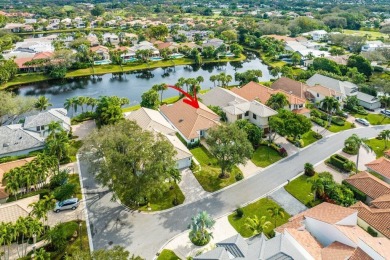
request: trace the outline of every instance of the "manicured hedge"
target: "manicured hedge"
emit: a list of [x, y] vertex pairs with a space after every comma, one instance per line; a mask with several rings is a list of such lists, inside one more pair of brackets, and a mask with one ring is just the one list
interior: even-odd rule
[[373, 236], [373, 237], [377, 237], [378, 236], [378, 232], [377, 232], [372, 228], [370, 226], [367, 228], [367, 232]]
[[321, 118], [315, 117], [312, 116], [311, 118], [311, 122], [312, 121], [318, 125], [322, 126], [323, 127], [327, 126], [326, 125], [326, 121], [322, 120]]
[[335, 154], [330, 157], [329, 163], [336, 167], [340, 169], [345, 170], [344, 168], [344, 164], [349, 161], [348, 159], [338, 154]]
[[366, 201], [367, 196], [366, 194], [359, 190], [355, 187], [347, 182], [348, 181], [343, 180], [342, 183], [344, 185], [348, 188], [353, 192], [356, 199], [361, 201], [364, 202]]
[[344, 119], [340, 117], [335, 116], [333, 117], [332, 118], [331, 122], [336, 125], [340, 126], [344, 126], [345, 125], [345, 121]]

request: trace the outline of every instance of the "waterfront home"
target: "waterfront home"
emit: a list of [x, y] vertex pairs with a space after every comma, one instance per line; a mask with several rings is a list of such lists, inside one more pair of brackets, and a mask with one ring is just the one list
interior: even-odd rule
[[95, 34], [89, 34], [87, 37], [87, 39], [90, 43], [90, 47], [98, 46], [100, 44], [98, 38]]
[[212, 48], [217, 49], [223, 45], [226, 45], [226, 47], [229, 47], [225, 44], [223, 40], [217, 38], [213, 38], [208, 40], [207, 40], [202, 44], [202, 48], [209, 47], [214, 47]]
[[129, 113], [125, 117], [126, 119], [135, 121], [143, 130], [149, 131], [155, 134], [161, 134], [171, 143], [174, 148], [176, 152], [175, 158], [176, 164], [178, 169], [182, 169], [190, 167], [192, 158], [192, 154], [188, 149], [179, 139], [176, 135], [177, 131], [167, 120], [159, 111], [154, 110], [147, 108], [141, 108], [137, 110]]
[[68, 132], [71, 130], [71, 121], [67, 114], [67, 110], [63, 108], [55, 108], [45, 111], [41, 112], [35, 115], [27, 116], [24, 121], [23, 126], [25, 130], [38, 133], [42, 136], [46, 137], [49, 133], [48, 128], [49, 124], [53, 122], [58, 122], [62, 129]]
[[32, 58], [31, 56], [15, 58], [14, 61], [17, 65], [20, 72], [25, 72], [40, 71], [44, 70], [54, 53], [50, 52], [39, 52], [41, 53], [36, 53]]
[[32, 26], [28, 24], [16, 23], [8, 23], [0, 30], [3, 30], [9, 32], [15, 33], [24, 32], [28, 32], [33, 31], [33, 27]]
[[268, 125], [269, 117], [277, 114], [277, 112], [256, 100], [249, 101], [246, 99], [229, 90], [222, 88], [216, 87], [204, 94], [199, 96], [203, 103], [208, 106], [217, 106], [221, 108], [225, 112], [228, 122], [233, 123], [238, 120], [242, 119], [246, 119], [248, 120], [257, 126], [267, 131]]
[[272, 83], [271, 88], [276, 90], [280, 89], [292, 94], [301, 98], [306, 98], [306, 93], [309, 86], [304, 83], [288, 78], [284, 77], [283, 77], [281, 77]]
[[106, 64], [110, 64], [111, 62], [108, 48], [104, 46], [99, 45], [90, 48], [91, 51], [97, 55], [94, 58], [94, 64], [97, 65]]
[[170, 51], [175, 53], [178, 52], [179, 47], [180, 45], [178, 43], [174, 42], [161, 42], [159, 43], [155, 44], [158, 50], [168, 49]]
[[143, 41], [131, 47], [130, 48], [129, 50], [134, 53], [134, 57], [136, 55], [137, 51], [142, 50], [150, 50], [151, 54], [150, 57], [159, 57], [160, 55], [159, 51], [151, 42], [145, 41]]
[[119, 36], [117, 34], [111, 33], [104, 33], [103, 36], [103, 44], [109, 43], [110, 44], [114, 45], [118, 45], [120, 41], [119, 40]]
[[195, 108], [183, 102], [183, 100], [180, 100], [172, 104], [160, 106], [160, 110], [162, 114], [171, 124], [178, 132], [187, 144], [192, 144], [198, 142], [203, 137], [207, 137], [207, 130], [211, 128], [220, 124], [219, 119], [220, 117], [205, 105], [199, 101], [199, 108]]
[[386, 45], [381, 41], [368, 41], [362, 46], [361, 51], [364, 52], [369, 52], [374, 51], [379, 48], [390, 47], [390, 45]]
[[274, 95], [280, 93], [286, 96], [287, 100], [290, 103], [284, 108], [292, 111], [299, 112], [302, 114], [311, 112], [305, 109], [306, 100], [303, 98], [297, 96], [284, 90], [278, 89], [277, 90], [273, 89], [252, 81], [245, 85], [239, 88], [235, 87], [231, 89], [232, 92], [250, 101], [257, 100], [264, 104], [266, 104], [273, 94]]
[[214, 259], [218, 260], [241, 259], [255, 260], [268, 259], [361, 259], [386, 259], [390, 257], [390, 253], [387, 249], [390, 245], [390, 240], [382, 238], [374, 238], [357, 225], [358, 223], [357, 210], [336, 205], [325, 202], [290, 218], [289, 222], [275, 229], [276, 232], [275, 237], [268, 239], [264, 234], [245, 240], [238, 234], [217, 243], [214, 249], [194, 257], [194, 260]]

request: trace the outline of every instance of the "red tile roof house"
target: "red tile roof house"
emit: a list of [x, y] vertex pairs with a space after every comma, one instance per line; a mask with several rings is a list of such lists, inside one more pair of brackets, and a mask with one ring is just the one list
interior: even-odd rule
[[232, 92], [250, 101], [257, 100], [264, 104], [266, 104], [270, 97], [275, 94], [280, 93], [284, 94], [287, 98], [290, 104], [285, 108], [300, 114], [305, 114], [309, 115], [310, 110], [306, 109], [305, 106], [306, 102], [305, 98], [302, 98], [282, 89], [273, 89], [260, 84], [255, 82], [251, 82], [239, 88], [236, 87], [231, 89]]
[[[17, 64], [19, 70], [22, 72], [43, 71], [46, 66], [53, 55], [53, 53], [49, 52], [42, 52], [40, 53], [36, 53], [32, 58], [30, 57], [25, 57], [17, 58], [13, 61]], [[36, 61], [36, 63], [32, 65], [33, 61]], [[40, 60], [43, 62], [38, 62]]]
[[390, 185], [369, 173], [367, 172], [360, 172], [360, 173], [353, 175], [347, 179], [345, 181], [368, 196], [366, 201], [367, 205], [360, 201], [350, 207], [351, 208], [358, 210], [358, 225], [365, 229], [370, 227], [378, 233], [378, 236], [385, 236], [390, 239]]
[[189, 144], [195, 143], [199, 141], [201, 137], [206, 137], [207, 133], [206, 134], [207, 130], [211, 128], [220, 124], [220, 117], [206, 106], [199, 101], [199, 108], [195, 108], [183, 102], [183, 100], [180, 100], [173, 104], [166, 105], [160, 106], [160, 111], [165, 118], [166, 118], [185, 140]]
[[378, 174], [382, 176], [384, 181], [390, 184], [390, 159], [383, 157], [381, 157], [365, 165], [369, 171], [371, 171]]

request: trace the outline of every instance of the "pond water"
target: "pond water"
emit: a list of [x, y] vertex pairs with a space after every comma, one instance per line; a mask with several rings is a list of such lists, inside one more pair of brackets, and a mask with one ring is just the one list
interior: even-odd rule
[[[242, 72], [252, 69], [260, 69], [264, 75], [258, 80], [263, 81], [269, 81], [272, 77], [269, 72], [267, 65], [263, 64], [259, 57], [250, 53], [245, 61], [239, 62], [235, 62], [207, 64], [199, 67], [194, 65], [179, 66], [138, 71], [127, 72], [122, 75], [114, 74], [107, 74], [96, 77], [91, 76], [69, 79], [53, 80], [26, 85], [14, 90], [17, 94], [25, 96], [39, 96], [44, 95], [49, 98], [54, 107], [62, 107], [66, 99], [76, 96], [88, 96], [96, 98], [100, 96], [109, 95], [115, 95], [121, 97], [127, 97], [130, 101], [130, 106], [138, 104], [141, 100], [141, 95], [154, 85], [162, 83], [175, 84], [180, 77], [191, 78], [202, 76], [204, 81], [201, 85], [202, 89], [207, 89], [211, 88], [215, 85], [209, 80], [210, 76], [224, 72], [234, 77], [235, 72]], [[163, 92], [163, 98], [177, 96], [178, 92], [172, 89]], [[239, 84], [234, 81], [228, 84]]]

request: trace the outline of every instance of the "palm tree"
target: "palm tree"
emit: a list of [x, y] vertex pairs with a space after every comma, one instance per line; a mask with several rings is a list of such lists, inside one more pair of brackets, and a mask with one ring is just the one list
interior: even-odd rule
[[50, 103], [48, 98], [44, 96], [40, 96], [37, 100], [34, 106], [34, 107], [40, 111], [44, 111], [45, 110], [49, 107], [53, 105]]
[[86, 101], [87, 106], [91, 106], [91, 111], [94, 111], [94, 108], [97, 104], [97, 100], [96, 99], [91, 97], [87, 97], [87, 103]]
[[281, 72], [281, 68], [277, 66], [273, 68], [270, 72], [270, 74], [274, 77], [278, 77], [279, 79], [279, 75]]
[[360, 148], [364, 148], [367, 152], [371, 151], [371, 148], [364, 142], [368, 139], [364, 138], [360, 138], [358, 135], [354, 134], [345, 140], [344, 145], [350, 149], [354, 151], [357, 151], [356, 164], [356, 174], [358, 171], [358, 165], [360, 152]]
[[250, 217], [246, 219], [245, 227], [246, 227], [252, 231], [254, 236], [262, 233], [272, 225], [272, 223], [271, 222], [266, 220], [266, 216], [262, 216], [261, 215], [260, 220], [256, 214], [254, 217]]
[[277, 94], [272, 94], [271, 96], [266, 103], [266, 105], [275, 110], [277, 110], [281, 109], [290, 104], [288, 100], [287, 101], [287, 96], [282, 93], [275, 93]]
[[88, 98], [88, 97], [83, 96], [79, 96], [78, 99], [78, 105], [80, 105], [82, 110], [82, 113], [84, 113], [84, 109], [83, 105], [86, 104], [87, 104]]
[[48, 130], [47, 130], [49, 134], [56, 133], [62, 130], [62, 128], [59, 122], [51, 121], [53, 122], [49, 123], [48, 128]]
[[322, 196], [323, 195], [325, 191], [325, 187], [322, 179], [320, 178], [313, 178], [308, 180], [312, 185], [311, 187], [311, 191], [313, 194], [313, 201], [316, 201], [318, 195]]
[[40, 248], [37, 252], [36, 250], [35, 257], [35, 259], [38, 260], [49, 260], [50, 258], [50, 253], [45, 250], [44, 248]]
[[328, 125], [330, 125], [333, 113], [339, 109], [340, 105], [340, 104], [337, 99], [331, 96], [327, 96], [320, 102], [322, 109], [323, 109], [328, 112], [329, 116], [329, 121]]
[[277, 207], [268, 208], [268, 211], [273, 219], [274, 219], [274, 227], [276, 227], [276, 219], [279, 218], [283, 219], [285, 216], [285, 212], [283, 208], [279, 207], [275, 206]]
[[385, 148], [387, 148], [387, 143], [390, 138], [390, 130], [384, 130], [380, 132], [379, 137], [381, 137], [384, 141], [385, 139]]
[[215, 82], [216, 80], [217, 82], [217, 75], [212, 75], [212, 77], [211, 75], [209, 79], [212, 83], [213, 81], [214, 87], [215, 88], [216, 87]]
[[163, 96], [163, 92], [168, 88], [167, 84], [163, 83], [161, 84], [157, 84], [152, 86], [152, 89], [158, 92], [159, 90], [160, 92], [160, 102], [162, 102]]
[[190, 230], [191, 230], [189, 235], [191, 240], [194, 241], [198, 240], [201, 241], [208, 241], [212, 237], [212, 233], [207, 230], [211, 229], [215, 223], [215, 222], [211, 217], [206, 211], [201, 212], [191, 219], [191, 222], [189, 226]]
[[[64, 108], [69, 112], [70, 109], [73, 109], [74, 105], [74, 100], [75, 102], [74, 98], [67, 98], [64, 103]], [[72, 113], [73, 115], [73, 112]]]

